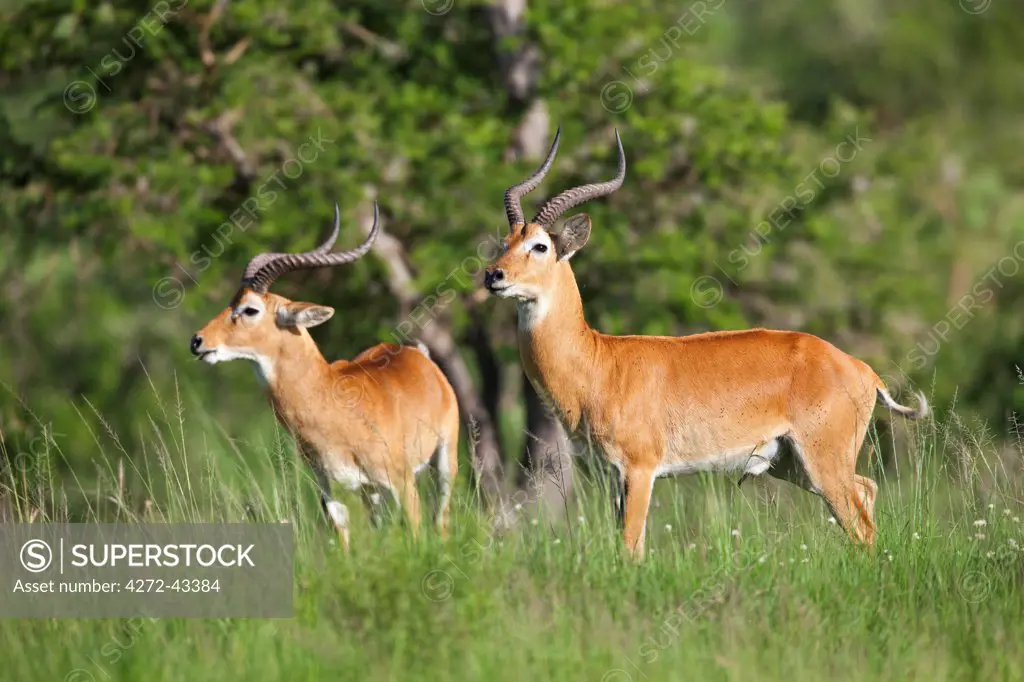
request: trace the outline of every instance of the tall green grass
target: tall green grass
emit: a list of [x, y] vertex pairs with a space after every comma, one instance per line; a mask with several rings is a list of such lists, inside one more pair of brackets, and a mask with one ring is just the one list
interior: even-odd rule
[[[293, 619], [0, 620], [0, 678], [15, 680], [376, 680], [555, 679], [615, 682], [669, 679], [729, 680], [1024, 679], [1023, 512], [1019, 448], [998, 448], [990, 435], [951, 416], [921, 423], [894, 444], [901, 455], [884, 473], [871, 456], [861, 466], [881, 484], [876, 507], [879, 536], [874, 553], [855, 548], [829, 519], [821, 500], [783, 483], [754, 479], [737, 488], [734, 477], [701, 476], [658, 482], [649, 524], [647, 560], [639, 566], [625, 560], [599, 468], [578, 464], [577, 494], [561, 521], [535, 516], [531, 503], [507, 510], [515, 524], [499, 534], [463, 479], [453, 506], [452, 537], [444, 542], [428, 526], [414, 543], [399, 520], [373, 530], [356, 495], [339, 494], [353, 514], [352, 554], [343, 554], [321, 517], [312, 485], [280, 432], [238, 442], [202, 416], [193, 416], [189, 399], [174, 395], [145, 425], [148, 446], [144, 452], [125, 452], [114, 431], [91, 413], [98, 456], [92, 469], [53, 479], [65, 457], [60, 440], [51, 440], [30, 466], [4, 472], [3, 492], [16, 521], [293, 522], [296, 533], [295, 612]], [[425, 505], [433, 503], [429, 482], [424, 483]], [[873, 451], [883, 449], [874, 433]]]

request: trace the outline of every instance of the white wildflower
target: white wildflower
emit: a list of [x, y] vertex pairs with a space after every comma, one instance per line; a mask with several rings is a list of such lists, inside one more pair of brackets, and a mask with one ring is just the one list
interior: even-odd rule
[[561, 542], [559, 538], [556, 538], [553, 540], [553, 544], [556, 545], [560, 544], [560, 542]]
[[803, 558], [801, 562], [802, 563], [809, 563], [809, 558]]
[[664, 527], [665, 531], [667, 532], [671, 532], [673, 527], [672, 526], [671, 524], [666, 523]]
[[1018, 544], [1016, 540], [1012, 538], [1008, 540], [1008, 544], [1015, 549], [1018, 548]]
[[985, 553], [987, 558], [991, 558], [995, 556], [995, 554], [993, 551], [989, 551]]
[[828, 523], [835, 525], [837, 524], [837, 519], [836, 521], [835, 517], [830, 516], [828, 519]]
[[995, 507], [996, 506], [992, 503], [988, 504], [988, 510], [993, 510]]
[[1020, 523], [1020, 519], [1018, 516], [1014, 516], [1012, 519], [1013, 522], [1018, 524]]
[[801, 544], [800, 547], [801, 550], [805, 552], [808, 551], [808, 546], [805, 544]]
[[985, 539], [986, 535], [983, 533], [976, 533], [974, 536], [975, 539]]
[[537, 526], [539, 522], [538, 519], [535, 518], [531, 520], [531, 525], [536, 526]]
[[765, 563], [767, 559], [767, 555], [763, 555], [759, 557], [758, 562], [759, 564], [763, 564]]
[[739, 537], [740, 535], [740, 533], [739, 529], [734, 529], [731, 531], [731, 535], [734, 537]]
[[522, 510], [522, 504], [520, 503], [516, 503], [514, 507], [514, 509], [517, 513], [518, 512]]
[[987, 525], [987, 521], [984, 519], [978, 519], [973, 522], [974, 527], [983, 527]]
[[1003, 513], [1004, 516], [1008, 516], [1012, 513], [1010, 509], [1008, 508], [1004, 508]]
[[921, 538], [920, 534], [918, 532], [914, 532], [911, 537], [915, 540], [920, 540]]
[[893, 556], [890, 554], [885, 555], [887, 556], [888, 561], [892, 562], [893, 560]]
[[579, 515], [577, 520], [580, 525], [585, 524], [585, 518], [583, 515]]

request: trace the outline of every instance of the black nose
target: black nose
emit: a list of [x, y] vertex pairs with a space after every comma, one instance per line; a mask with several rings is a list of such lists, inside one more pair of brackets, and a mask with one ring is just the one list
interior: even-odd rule
[[194, 355], [200, 355], [198, 350], [202, 344], [202, 338], [198, 335], [193, 335], [190, 345], [191, 351]]
[[504, 278], [504, 274], [502, 270], [498, 269], [491, 271], [486, 271], [484, 281], [486, 287], [489, 287], [496, 282], [501, 282]]

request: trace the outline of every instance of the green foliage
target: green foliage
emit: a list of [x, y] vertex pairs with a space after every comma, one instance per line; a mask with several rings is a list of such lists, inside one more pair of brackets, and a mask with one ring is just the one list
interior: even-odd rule
[[[0, 27], [0, 272], [5, 282], [0, 333], [0, 423], [7, 441], [32, 440], [35, 421], [59, 423], [75, 446], [67, 457], [86, 462], [99, 411], [132, 443], [153, 407], [147, 384], [169, 390], [178, 376], [230, 433], [246, 427], [255, 413], [270, 420], [247, 370], [234, 367], [202, 368], [189, 361], [187, 338], [227, 302], [248, 259], [258, 251], [309, 248], [322, 236], [336, 200], [343, 206], [343, 244], [362, 238], [356, 225], [372, 198], [379, 199], [388, 230], [404, 243], [422, 292], [446, 284], [465, 295], [475, 290], [473, 255], [503, 229], [501, 193], [535, 167], [535, 159], [506, 162], [504, 152], [524, 109], [506, 93], [485, 2], [459, 2], [443, 15], [427, 12], [440, 2], [231, 2], [209, 30], [212, 67], [201, 60], [210, 1], [118, 2], [15, 3]], [[529, 3], [525, 34], [499, 46], [508, 50], [531, 42], [541, 57], [536, 93], [563, 131], [562, 153], [549, 179], [524, 202], [527, 212], [563, 188], [613, 174], [613, 127], [623, 135], [629, 166], [626, 183], [616, 195], [583, 208], [594, 220], [593, 240], [574, 261], [590, 323], [611, 333], [677, 334], [757, 325], [811, 330], [873, 364], [883, 376], [934, 384], [934, 398], [1000, 423], [1024, 402], [1014, 370], [1024, 336], [1016, 309], [1021, 278], [1008, 275], [935, 346], [929, 335], [1022, 238], [1018, 110], [1024, 71], [1015, 39], [1019, 18], [1005, 2], [971, 15], [953, 3], [894, 2], [709, 2], [685, 8], [658, 0], [628, 3], [563, 0]], [[275, 286], [284, 295], [331, 304], [339, 314], [316, 333], [328, 357], [348, 356], [392, 335], [401, 314], [385, 285], [383, 265], [373, 257], [334, 272], [296, 273]], [[482, 311], [498, 357], [516, 364], [511, 306], [488, 300]], [[465, 343], [468, 319], [462, 297], [441, 312]], [[218, 122], [246, 157], [241, 162], [214, 129]], [[865, 138], [852, 155], [844, 139]]]
[[[295, 618], [287, 621], [147, 622], [134, 634], [120, 621], [3, 622], [0, 627], [7, 678], [96, 679], [317, 679], [334, 676], [367, 679], [658, 679], [679, 675], [748, 679], [1019, 679], [1021, 614], [1019, 436], [1004, 424], [1023, 408], [1024, 240], [1021, 14], [1010, 0], [825, 0], [821, 2], [538, 0], [527, 3], [524, 33], [497, 44], [485, 0], [232, 0], [205, 30], [215, 0], [13, 2], [0, 9], [0, 498], [19, 520], [236, 521], [251, 509], [259, 521], [295, 520], [299, 540]], [[439, 308], [475, 372], [474, 345], [484, 338], [509, 374], [518, 374], [512, 305], [490, 299], [469, 312], [481, 256], [505, 230], [501, 194], [537, 167], [535, 158], [509, 161], [506, 152], [530, 105], [508, 95], [500, 54], [529, 46], [538, 54], [535, 98], [563, 130], [560, 157], [543, 185], [523, 202], [527, 214], [560, 190], [613, 175], [615, 128], [622, 134], [629, 166], [625, 186], [611, 197], [579, 208], [593, 217], [593, 238], [573, 260], [590, 324], [610, 333], [680, 334], [758, 325], [811, 331], [870, 363], [890, 384], [921, 383], [942, 414], [957, 408], [947, 426], [904, 443], [875, 442], [875, 452], [908, 452], [876, 470], [881, 554], [855, 552], [806, 493], [714, 479], [658, 486], [649, 536], [652, 555], [641, 569], [623, 562], [602, 492], [584, 481], [566, 526], [524, 525], [503, 539], [492, 536], [462, 476], [449, 543], [430, 535], [414, 546], [398, 524], [372, 534], [353, 498], [353, 556], [329, 545], [307, 477], [275, 423], [249, 367], [197, 365], [188, 351], [189, 336], [228, 303], [246, 262], [257, 252], [308, 249], [324, 235], [335, 201], [342, 207], [341, 248], [363, 239], [358, 224], [378, 199], [389, 232], [405, 245], [417, 287], [427, 295], [454, 288], [460, 297]], [[313, 332], [328, 358], [353, 356], [406, 321], [373, 256], [342, 269], [291, 274], [274, 285], [282, 295], [334, 306], [336, 317]], [[511, 408], [497, 425], [510, 443], [522, 437], [518, 412]], [[680, 605], [700, 607], [683, 631], [663, 627]], [[424, 592], [450, 578], [455, 589], [439, 602]], [[694, 590], [710, 582], [717, 597], [694, 602]], [[736, 557], [752, 560], [749, 573], [731, 572]]]

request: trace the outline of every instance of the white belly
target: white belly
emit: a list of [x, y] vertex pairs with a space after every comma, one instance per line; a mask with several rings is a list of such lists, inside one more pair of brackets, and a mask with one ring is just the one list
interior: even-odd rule
[[340, 464], [334, 463], [330, 469], [330, 473], [333, 480], [346, 489], [352, 491], [358, 490], [363, 485], [370, 483], [370, 480], [359, 467], [352, 465]]
[[[364, 473], [362, 469], [352, 464], [335, 464], [330, 467], [329, 472], [332, 479], [341, 486], [350, 491], [354, 491], [359, 490], [362, 486], [367, 485], [372, 483], [371, 479]], [[419, 464], [414, 467], [414, 475], [418, 475], [426, 468], [430, 465], [430, 459]]]
[[740, 447], [700, 459], [679, 459], [671, 460], [667, 457], [655, 472], [657, 477], [690, 474], [700, 472], [739, 473], [750, 475], [761, 475], [768, 470], [779, 455], [779, 439], [772, 439], [765, 443]]

